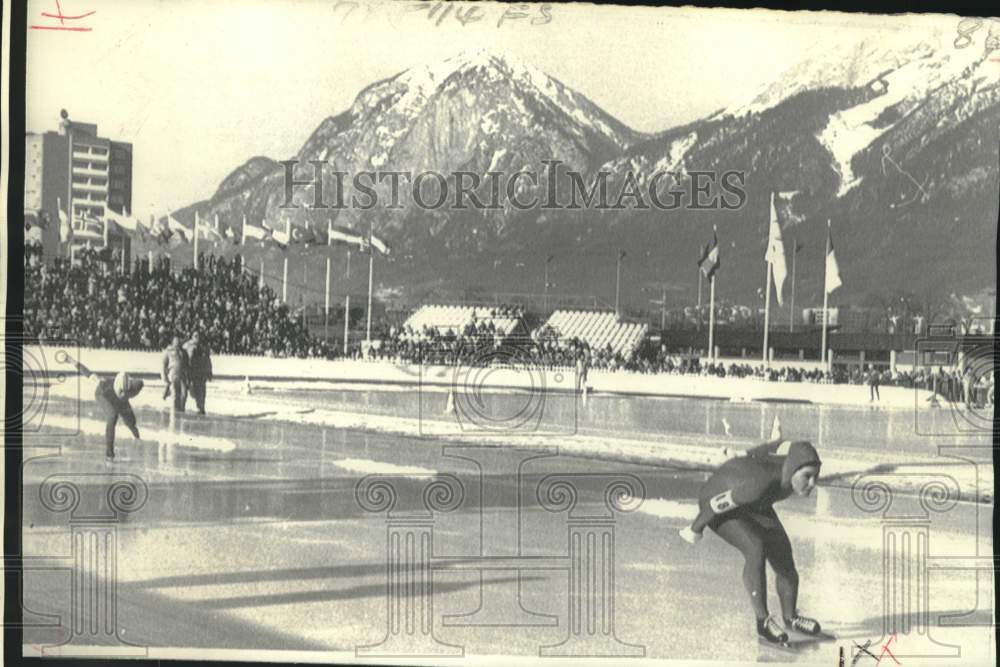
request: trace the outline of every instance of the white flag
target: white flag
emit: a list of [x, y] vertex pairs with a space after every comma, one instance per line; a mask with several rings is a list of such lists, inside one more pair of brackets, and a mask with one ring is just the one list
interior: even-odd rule
[[105, 208], [105, 218], [113, 222], [121, 228], [131, 231], [136, 231], [137, 223], [135, 219], [128, 216], [119, 214], [109, 208]]
[[828, 251], [826, 256], [825, 273], [825, 292], [829, 294], [842, 285], [839, 268], [835, 254], [832, 238], [832, 234], [828, 228]]
[[782, 288], [787, 275], [787, 271], [784, 246], [775, 208], [774, 196], [772, 192], [770, 206], [770, 224], [768, 244], [765, 260], [771, 265], [777, 299], [779, 306], [783, 304], [782, 293]]
[[252, 223], [246, 222], [244, 217], [243, 235], [244, 239], [249, 238], [259, 240], [265, 240], [269, 235], [269, 230], [265, 228], [254, 225]]
[[72, 241], [73, 235], [73, 229], [67, 214], [61, 209], [58, 210], [58, 215], [60, 222], [60, 240], [63, 242], [68, 242]]

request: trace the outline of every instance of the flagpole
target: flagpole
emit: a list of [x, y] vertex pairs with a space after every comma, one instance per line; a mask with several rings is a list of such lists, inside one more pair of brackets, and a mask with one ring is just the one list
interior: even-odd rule
[[[152, 248], [147, 250], [149, 265], [149, 272], [151, 276], [153, 272], [153, 252]], [[153, 233], [157, 231], [155, 225], [155, 214], [150, 212], [150, 225], [149, 229], [152, 237]], [[160, 243], [158, 237], [156, 237], [156, 244]]]
[[307, 300], [309, 291], [308, 288], [308, 260], [306, 256], [302, 256], [303, 262], [303, 288], [301, 300], [303, 307], [303, 327], [307, 329], [307, 319], [306, 310], [308, 305]]
[[349, 248], [347, 252], [346, 277], [345, 317], [344, 330], [344, 353], [346, 357], [348, 353], [349, 327], [350, 297], [350, 265], [351, 253]]
[[264, 261], [263, 254], [261, 254], [260, 259], [259, 285], [259, 288], [263, 288], [265, 284], [264, 273]]
[[697, 323], [699, 331], [702, 323], [702, 316], [701, 312], [702, 304], [702, 284], [703, 272], [700, 266], [698, 268], [698, 295], [697, 308], [698, 318]]
[[617, 318], [621, 318], [620, 303], [620, 287], [623, 253], [621, 249], [619, 249], [616, 270], [615, 302], [615, 313]]
[[287, 304], [288, 273], [288, 265], [287, 248], [283, 258], [283, 276], [282, 299], [283, 303]]
[[827, 324], [828, 300], [829, 292], [827, 289], [827, 266], [830, 249], [830, 219], [828, 219], [828, 232], [824, 257], [824, 282], [823, 289], [824, 293], [822, 327], [821, 348], [821, 359], [825, 370], [827, 361]]
[[772, 263], [768, 260], [767, 265], [766, 292], [765, 301], [765, 315], [763, 341], [763, 359], [766, 368], [769, 364], [768, 346], [769, 340], [769, 314], [771, 294], [772, 268]]
[[[709, 358], [715, 360], [714, 334], [715, 324], [715, 310], [714, 306], [715, 302], [715, 287], [716, 281], [715, 274], [714, 271], [710, 279], [710, 310], [709, 333]], [[699, 307], [699, 322], [700, 320], [700, 309]]]
[[199, 246], [198, 239], [199, 215], [196, 209], [195, 214], [194, 226], [193, 261], [193, 267], [196, 272], [199, 268], [198, 253]]
[[240, 259], [241, 267], [241, 273], [248, 272], [247, 268], [245, 265], [245, 258], [242, 249], [245, 243], [245, 237], [246, 215], [243, 213], [239, 244], [240, 250], [237, 252]]
[[329, 250], [328, 248], [326, 260], [325, 296], [324, 321], [324, 339], [328, 341], [329, 335], [329, 319], [331, 280], [331, 258], [329, 255]]
[[108, 220], [104, 217], [103, 224], [102, 235], [105, 249], [110, 250], [110, 237]]
[[372, 242], [373, 232], [373, 222], [370, 223], [369, 245], [368, 249], [369, 255], [369, 267], [368, 290], [366, 337], [366, 341], [370, 346], [371, 338], [372, 312], [373, 290], [374, 247]]
[[[283, 254], [283, 277], [282, 300], [283, 303], [287, 304], [288, 272], [288, 248], [286, 244]], [[291, 240], [290, 235], [290, 220], [286, 217], [286, 243], [290, 243]]]
[[798, 243], [794, 238], [792, 242], [793, 253], [791, 289], [790, 312], [790, 318], [789, 331], [790, 333], [794, 332], [794, 310], [795, 290], [796, 268], [796, 258], [798, 250]]

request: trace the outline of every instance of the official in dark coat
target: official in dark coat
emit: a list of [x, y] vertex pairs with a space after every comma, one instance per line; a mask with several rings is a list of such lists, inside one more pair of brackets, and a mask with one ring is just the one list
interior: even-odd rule
[[200, 335], [196, 332], [184, 346], [189, 361], [188, 386], [189, 391], [196, 404], [198, 413], [205, 415], [206, 384], [213, 379], [212, 365], [209, 348], [200, 339]]

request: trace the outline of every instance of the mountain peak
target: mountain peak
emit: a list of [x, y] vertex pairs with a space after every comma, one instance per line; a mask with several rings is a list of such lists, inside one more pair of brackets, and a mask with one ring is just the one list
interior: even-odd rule
[[392, 81], [403, 85], [409, 90], [429, 95], [454, 75], [465, 74], [478, 70], [483, 73], [487, 81], [494, 82], [506, 79], [522, 81], [550, 94], [554, 94], [555, 83], [553, 79], [539, 70], [507, 54], [503, 54], [484, 48], [476, 48], [463, 51], [446, 59], [413, 67], [394, 77]]

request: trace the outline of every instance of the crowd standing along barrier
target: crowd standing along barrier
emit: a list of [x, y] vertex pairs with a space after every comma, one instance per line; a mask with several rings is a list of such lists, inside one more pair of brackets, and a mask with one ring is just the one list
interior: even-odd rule
[[[316, 381], [372, 384], [423, 385], [462, 390], [467, 377], [475, 375], [476, 389], [506, 389], [560, 391], [578, 391], [576, 371], [571, 367], [555, 368], [498, 366], [485, 375], [462, 372], [463, 366], [424, 366], [386, 361], [303, 359], [220, 354], [211, 356], [215, 380], [288, 381]], [[869, 405], [869, 388], [863, 384], [835, 384], [771, 381], [760, 378], [724, 378], [703, 375], [592, 370], [586, 376], [590, 394], [597, 393], [687, 397], [739, 401], [778, 401], [846, 405]], [[63, 354], [72, 355], [96, 373], [111, 374], [124, 371], [141, 376], [159, 378], [162, 372], [162, 352], [28, 345], [24, 347], [25, 378], [76, 372]], [[882, 385], [878, 405], [883, 407], [934, 408], [933, 391]]]

